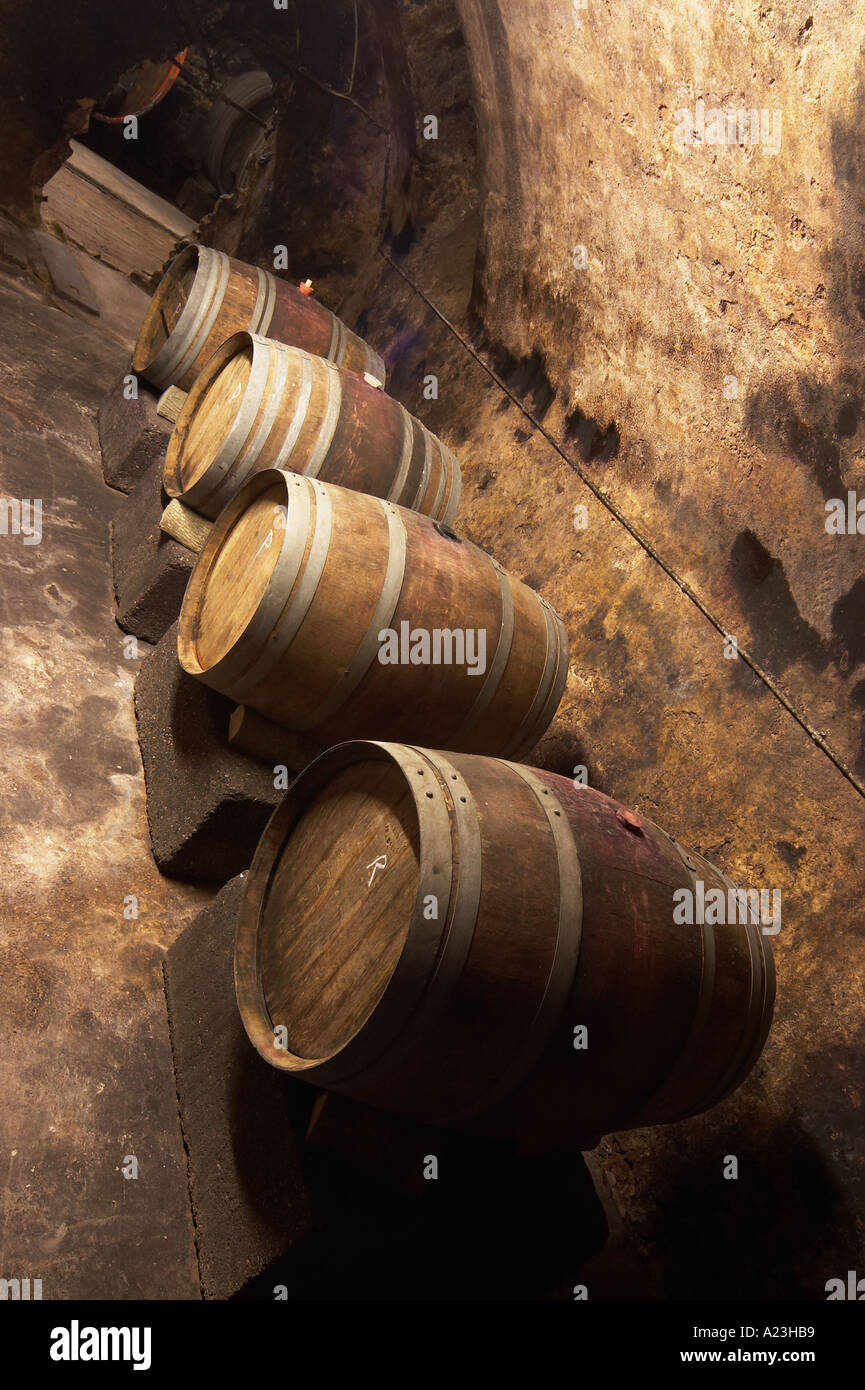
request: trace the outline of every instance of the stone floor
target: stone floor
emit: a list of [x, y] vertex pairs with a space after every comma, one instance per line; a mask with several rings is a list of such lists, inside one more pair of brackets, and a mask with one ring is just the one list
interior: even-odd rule
[[[43, 1279], [43, 1297], [198, 1297], [198, 1282], [162, 985], [161, 953], [208, 895], [159, 876], [150, 854], [142, 773], [132, 707], [132, 686], [140, 658], [129, 657], [113, 615], [108, 555], [108, 522], [120, 496], [102, 481], [95, 416], [101, 397], [127, 361], [127, 350], [104, 327], [50, 305], [22, 282], [2, 279], [0, 289], [4, 333], [0, 356], [0, 489], [5, 498], [42, 500], [41, 541], [27, 545], [23, 534], [0, 535], [2, 582], [0, 718], [4, 756], [0, 960], [0, 1168], [0, 1275]], [[125, 1179], [121, 1171], [130, 1154], [138, 1160], [138, 1179]]]

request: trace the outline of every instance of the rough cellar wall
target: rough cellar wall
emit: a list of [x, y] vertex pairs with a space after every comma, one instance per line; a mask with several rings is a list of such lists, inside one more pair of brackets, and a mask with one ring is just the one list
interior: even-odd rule
[[[474, 78], [485, 193], [481, 250], [474, 302], [490, 341], [544, 369], [557, 395], [546, 422], [583, 465], [861, 776], [865, 771], [865, 742], [859, 742], [865, 648], [860, 615], [865, 599], [865, 567], [856, 538], [826, 534], [824, 500], [865, 488], [861, 418], [865, 383], [865, 264], [862, 195], [865, 167], [861, 138], [865, 102], [860, 49], [865, 6], [833, 3], [762, 7], [739, 0], [724, 6], [649, 0], [638, 9], [592, 0], [582, 10], [558, 0], [459, 0]], [[676, 141], [679, 110], [695, 111], [698, 97], [706, 108], [765, 110], [770, 146], [780, 112], [780, 147], [711, 145]], [[585, 269], [573, 265], [578, 245], [587, 248]]]
[[[862, 539], [825, 536], [822, 492], [801, 455], [835, 446], [845, 481], [861, 478], [855, 434], [836, 438], [836, 412], [846, 405], [842, 431], [857, 416], [834, 383], [843, 370], [859, 370], [859, 315], [839, 301], [794, 351], [791, 324], [770, 324], [808, 311], [809, 284], [831, 285], [824, 250], [793, 255], [785, 231], [792, 216], [827, 229], [835, 199], [849, 265], [855, 261], [858, 221], [848, 180], [837, 181], [828, 151], [819, 169], [827, 206], [818, 222], [807, 130], [797, 136], [809, 211], [767, 188], [772, 166], [796, 186], [796, 159], [782, 139], [781, 152], [703, 149], [707, 173], [673, 145], [673, 118], [661, 139], [658, 106], [677, 111], [704, 44], [723, 74], [742, 66], [741, 87], [762, 106], [775, 106], [768, 77], [800, 51], [750, 42], [732, 22], [713, 31], [671, 6], [666, 40], [656, 5], [644, 9], [645, 34], [599, 2], [573, 22], [573, 4], [533, 3], [531, 26], [517, 4], [460, 0], [479, 134], [482, 233], [471, 307], [450, 289], [451, 264], [433, 222], [395, 261], [494, 367], [585, 472], [758, 653], [849, 756], [857, 744], [852, 716], [832, 717], [857, 686], [855, 629], [842, 639], [852, 651], [846, 690], [835, 665], [832, 625], [859, 611], [852, 559]], [[572, 638], [568, 687], [553, 726], [528, 761], [567, 775], [585, 763], [590, 783], [649, 817], [718, 864], [737, 882], [782, 889], [784, 926], [772, 941], [779, 976], [776, 1015], [765, 1052], [744, 1086], [719, 1106], [684, 1123], [607, 1136], [591, 1159], [612, 1199], [610, 1258], [622, 1263], [612, 1294], [620, 1298], [631, 1268], [637, 1297], [823, 1297], [825, 1281], [860, 1258], [865, 1179], [858, 1138], [862, 1125], [861, 796], [746, 663], [724, 659], [721, 637], [699, 609], [587, 487], [396, 270], [389, 266], [369, 311], [369, 338], [387, 356], [391, 389], [460, 455], [464, 487], [457, 528], [555, 604]], [[792, 388], [808, 368], [810, 342], [825, 430], [804, 395], [793, 396], [777, 446], [753, 439], [744, 426], [747, 400], [776, 377]], [[444, 121], [425, 176], [461, 204], [459, 188], [440, 166], [460, 135]], [[715, 284], [716, 239], [737, 247], [710, 313], [690, 284]], [[742, 1181], [726, 1182], [720, 1174], [726, 1154], [738, 1155]], [[645, 148], [619, 124], [625, 112], [647, 129]], [[603, 1271], [587, 1269], [590, 1297], [604, 1297]], [[844, 73], [846, 19], [831, 45]], [[724, 376], [739, 375], [739, 399], [723, 398]], [[422, 393], [427, 372], [438, 374], [438, 400]], [[587, 269], [573, 269], [573, 247], [589, 249]], [[573, 529], [576, 506], [588, 507], [588, 530]], [[823, 598], [823, 628], [810, 638], [815, 606]], [[808, 130], [833, 124], [817, 106]], [[795, 653], [804, 633], [812, 664]], [[793, 515], [795, 497], [807, 497], [806, 514]], [[778, 226], [771, 244], [756, 233]]]
[[[237, 47], [269, 71], [282, 115], [275, 138], [245, 190], [220, 202], [201, 224], [201, 240], [256, 263], [272, 266], [275, 245], [289, 246], [292, 278], [314, 277], [319, 297], [354, 320], [369, 300], [380, 269], [378, 245], [403, 234], [423, 194], [413, 98], [403, 19], [414, 43], [434, 50], [457, 26], [451, 3], [403, 6], [399, 0], [295, 0], [279, 10], [268, 0], [216, 0], [207, 6], [149, 0], [133, 12], [103, 0], [79, 0], [73, 8], [53, 7], [38, 24], [28, 0], [0, 0], [0, 120], [6, 137], [0, 152], [0, 261], [23, 262], [7, 223], [38, 223], [43, 186], [69, 155], [68, 138], [87, 130], [93, 108], [103, 100], [123, 72], [146, 59], [163, 60], [188, 44], [209, 58], [215, 48]], [[159, 110], [159, 120], [144, 116], [139, 135], [143, 149], [180, 136], [176, 102], [171, 98]], [[121, 159], [125, 142], [117, 131], [116, 150]]]
[[163, 60], [187, 43], [189, 28], [180, 16], [180, 7], [167, 0], [147, 0], [136, 7], [111, 0], [75, 0], [75, 4], [58, 5], [22, 0], [0, 0], [0, 127], [4, 133], [0, 149], [0, 205], [21, 221], [37, 219], [39, 190], [69, 155], [67, 138], [86, 129], [94, 106], [108, 94], [121, 73], [145, 59]]
[[353, 324], [369, 298], [380, 267], [377, 252], [382, 238], [401, 234], [409, 214], [411, 171], [416, 156], [415, 117], [398, 0], [372, 0], [354, 7], [350, 0], [331, 0], [325, 5], [306, 2], [295, 7], [296, 28], [280, 14], [259, 24], [249, 43], [259, 62], [270, 72], [285, 112], [277, 133], [274, 171], [265, 206], [257, 207], [254, 191], [226, 207], [220, 205], [203, 230], [214, 245], [262, 265], [271, 264], [275, 245], [287, 245], [293, 278], [313, 278], [318, 296]]

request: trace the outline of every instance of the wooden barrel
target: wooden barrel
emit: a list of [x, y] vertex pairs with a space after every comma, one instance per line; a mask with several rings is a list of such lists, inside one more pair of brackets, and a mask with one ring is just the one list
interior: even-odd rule
[[108, 124], [119, 124], [134, 116], [143, 116], [159, 104], [172, 88], [180, 74], [189, 49], [184, 49], [176, 54], [173, 59], [160, 64], [147, 60], [124, 74], [115, 88], [109, 96], [102, 109], [92, 111], [93, 119]]
[[685, 927], [674, 922], [674, 893], [701, 878], [707, 886], [733, 887], [712, 865], [602, 794], [554, 774], [499, 760], [386, 743], [350, 742], [326, 751], [299, 776], [267, 826], [251, 867], [236, 932], [235, 979], [239, 1007], [248, 1035], [267, 1062], [321, 1086], [426, 1122], [548, 1145], [593, 1145], [605, 1132], [680, 1119], [712, 1106], [742, 1082], [760, 1054], [771, 1022], [775, 975], [768, 941], [756, 924]]
[[562, 622], [547, 603], [483, 552], [439, 522], [380, 499], [279, 470], [265, 470], [244, 485], [214, 523], [189, 579], [178, 625], [178, 653], [184, 669], [217, 690], [325, 746], [345, 737], [422, 737], [452, 748], [518, 756], [533, 746], [554, 716], [566, 681], [568, 644]]
[[267, 131], [264, 122], [271, 117], [274, 104], [272, 80], [264, 70], [252, 70], [236, 76], [221, 90], [208, 114], [201, 137], [203, 163], [209, 177], [217, 190], [223, 193], [232, 192], [241, 180], [246, 166], [266, 140]]
[[298, 349], [248, 333], [236, 334], [216, 352], [194, 384], [181, 411], [166, 454], [164, 481], [167, 494], [213, 520], [247, 478], [268, 467], [284, 468], [389, 500], [452, 524], [460, 494], [460, 469], [454, 454], [398, 403], [355, 373]]
[[329, 310], [288, 282], [210, 248], [192, 244], [173, 260], [148, 307], [135, 347], [133, 368], [162, 390], [173, 383], [187, 391], [214, 352], [232, 334], [243, 329], [292, 344], [385, 383], [385, 367], [380, 357]]

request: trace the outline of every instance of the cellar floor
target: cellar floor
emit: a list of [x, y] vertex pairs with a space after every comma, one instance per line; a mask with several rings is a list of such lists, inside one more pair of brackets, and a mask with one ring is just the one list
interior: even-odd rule
[[[160, 877], [150, 856], [143, 779], [132, 706], [132, 687], [139, 661], [125, 658], [122, 633], [113, 620], [107, 524], [121, 497], [102, 481], [96, 422], [99, 400], [129, 360], [123, 344], [94, 322], [54, 307], [20, 281], [0, 281], [4, 342], [0, 355], [0, 484], [4, 498], [42, 500], [42, 537], [32, 545], [20, 534], [0, 535], [3, 616], [0, 703], [5, 782], [2, 809], [3, 868], [0, 877], [0, 1171], [0, 1277], [43, 1279], [43, 1298], [198, 1297], [198, 1281], [162, 984], [161, 953], [210, 894]], [[123, 1177], [130, 1156], [138, 1160], [138, 1179]]]

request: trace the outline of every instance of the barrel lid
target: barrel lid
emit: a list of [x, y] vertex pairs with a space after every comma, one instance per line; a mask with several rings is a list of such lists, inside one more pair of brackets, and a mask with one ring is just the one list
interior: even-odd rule
[[240, 636], [246, 631], [258, 610], [267, 591], [278, 557], [286, 527], [287, 508], [284, 489], [277, 481], [251, 498], [248, 506], [240, 512], [213, 555], [207, 585], [203, 592], [197, 616], [196, 654], [201, 666], [206, 670], [216, 666], [232, 649]]
[[167, 449], [164, 470], [164, 486], [168, 496], [181, 499], [195, 507], [199, 491], [204, 497], [204, 489], [195, 488], [227, 442], [237, 419], [252, 366], [255, 339], [248, 332], [239, 332], [228, 338], [213, 355], [190, 389], [179, 415]]
[[450, 897], [453, 868], [451, 826], [445, 802], [432, 770], [417, 749], [368, 741], [353, 741], [330, 748], [304, 770], [268, 824], [254, 858], [238, 918], [235, 952], [235, 980], [238, 1003], [246, 1030], [259, 1052], [273, 1065], [331, 1084], [370, 1064], [398, 1036], [421, 999], [438, 957], [443, 921], [423, 912], [431, 894], [446, 908]]
[[195, 564], [186, 589], [178, 624], [178, 655], [183, 669], [223, 690], [233, 688], [254, 666], [275, 630], [303, 561], [316, 487], [321, 488], [302, 477], [277, 470], [263, 470], [242, 486], [216, 519]]
[[274, 1028], [284, 1027], [287, 1050], [306, 1059], [330, 1058], [357, 1034], [383, 995], [405, 942], [418, 887], [419, 820], [410, 788], [396, 764], [376, 760], [358, 762], [339, 770], [302, 811], [276, 857], [259, 910], [259, 964], [263, 997]]

